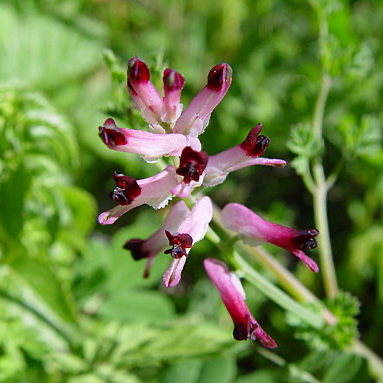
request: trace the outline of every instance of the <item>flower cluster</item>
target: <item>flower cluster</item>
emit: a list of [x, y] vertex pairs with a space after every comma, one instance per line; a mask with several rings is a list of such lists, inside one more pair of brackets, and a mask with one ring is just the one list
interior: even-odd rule
[[[110, 149], [139, 154], [146, 162], [153, 162], [162, 157], [172, 157], [172, 163], [154, 176], [139, 180], [123, 174], [114, 173], [115, 188], [110, 195], [117, 206], [100, 214], [98, 220], [103, 225], [111, 224], [128, 211], [143, 204], [149, 205], [156, 209], [164, 208], [173, 197], [187, 198], [194, 189], [203, 186], [211, 187], [223, 183], [229, 173], [251, 165], [284, 166], [286, 161], [261, 157], [270, 143], [269, 137], [261, 134], [262, 124], [251, 129], [243, 142], [220, 153], [211, 156], [201, 150], [200, 136], [208, 125], [211, 114], [226, 94], [232, 82], [232, 68], [226, 63], [215, 65], [209, 72], [206, 86], [199, 92], [184, 110], [181, 101], [181, 94], [185, 81], [181, 74], [168, 68], [163, 72], [163, 97], [150, 81], [150, 72], [146, 64], [136, 56], [128, 62], [128, 74], [127, 89], [134, 103], [147, 123], [150, 131], [144, 131], [121, 128], [109, 117], [99, 129], [99, 136]], [[172, 260], [163, 277], [163, 285], [168, 288], [176, 286], [180, 282], [185, 263], [194, 244], [204, 238], [213, 215], [213, 206], [210, 197], [201, 197], [190, 210], [183, 200], [178, 201], [170, 210], [162, 226], [147, 239], [129, 239], [124, 246], [135, 260], [147, 259], [144, 276], [148, 278], [153, 261], [160, 252], [171, 255]], [[244, 206], [231, 202], [223, 208], [221, 215], [222, 223], [227, 229], [236, 232], [239, 238], [254, 246], [268, 242], [292, 252], [312, 270], [319, 271], [316, 263], [306, 255], [304, 251], [315, 247], [318, 231], [314, 229], [299, 231], [266, 221]], [[218, 290], [227, 309], [234, 322], [234, 338], [238, 340], [256, 339], [267, 348], [277, 347], [275, 341], [266, 334], [252, 315], [246, 303], [244, 291], [239, 280], [224, 263], [216, 259], [208, 258], [203, 261], [206, 272]]]

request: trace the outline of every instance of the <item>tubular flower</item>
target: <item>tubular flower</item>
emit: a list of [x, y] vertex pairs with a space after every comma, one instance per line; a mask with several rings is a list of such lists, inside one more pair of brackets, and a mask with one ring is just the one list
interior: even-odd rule
[[132, 257], [136, 260], [147, 259], [144, 275], [145, 278], [149, 277], [150, 268], [155, 257], [157, 255], [165, 249], [168, 243], [166, 232], [176, 232], [181, 224], [190, 212], [186, 205], [183, 201], [180, 201], [173, 206], [160, 229], [145, 240], [136, 238], [128, 240], [124, 246], [125, 249], [130, 250]]
[[262, 243], [268, 242], [285, 249], [291, 252], [307, 265], [306, 266], [315, 272], [319, 271], [317, 264], [303, 252], [303, 251], [315, 248], [317, 245], [315, 238], [319, 233], [317, 229], [312, 229], [300, 231], [267, 221], [263, 219], [246, 207], [242, 205], [234, 203], [230, 203], [223, 208], [222, 213], [222, 222], [225, 227], [239, 234], [243, 240], [252, 245], [258, 245]]
[[[170, 191], [177, 183], [177, 179], [175, 175], [175, 171], [173, 166], [168, 166], [162, 171], [154, 176], [136, 181], [132, 178], [121, 174], [114, 174], [114, 178], [117, 186], [111, 194], [111, 198], [119, 204], [116, 207], [100, 214], [98, 218], [99, 223], [105, 225], [114, 223], [117, 219], [130, 210], [138, 206], [145, 204], [149, 205], [156, 209], [166, 206], [172, 196]], [[131, 181], [126, 182], [127, 178]]]
[[139, 155], [148, 162], [153, 162], [163, 156], [180, 156], [184, 148], [189, 145], [196, 150], [200, 150], [201, 146], [199, 140], [193, 140], [181, 134], [157, 134], [138, 130], [119, 128], [112, 118], [108, 118], [102, 127], [99, 127], [99, 135], [103, 142], [111, 149], [124, 152], [134, 153]]
[[229, 173], [251, 165], [265, 165], [275, 167], [282, 167], [286, 165], [286, 161], [277, 159], [272, 159], [260, 157], [264, 152], [270, 143], [270, 139], [266, 136], [259, 134], [262, 128], [262, 124], [259, 124], [251, 130], [246, 138], [242, 143], [213, 156], [210, 156], [205, 173], [203, 185], [206, 186], [215, 186], [224, 182]]
[[268, 348], [273, 348], [278, 347], [276, 343], [262, 328], [252, 315], [246, 303], [246, 297], [240, 281], [234, 273], [230, 273], [226, 265], [217, 259], [209, 258], [204, 259], [204, 266], [207, 273], [212, 282], [219, 291], [221, 298], [229, 313], [234, 323], [234, 328], [233, 335], [236, 340], [244, 340], [249, 339], [254, 341], [257, 340], [264, 346]]
[[207, 84], [196, 96], [182, 113], [176, 123], [174, 129], [174, 133], [180, 133], [196, 137], [202, 133], [208, 124], [212, 112], [221, 101], [226, 94], [232, 82], [232, 70], [229, 64], [223, 63], [217, 65], [211, 69], [208, 75], [208, 80]]
[[174, 233], [166, 232], [171, 248], [164, 253], [172, 255], [173, 259], [170, 266], [165, 273], [163, 277], [163, 283], [165, 287], [174, 287], [179, 283], [184, 266], [189, 253], [193, 245], [197, 242], [203, 239], [206, 233], [213, 214], [213, 208], [212, 203], [209, 197], [203, 197], [196, 203], [188, 215]]

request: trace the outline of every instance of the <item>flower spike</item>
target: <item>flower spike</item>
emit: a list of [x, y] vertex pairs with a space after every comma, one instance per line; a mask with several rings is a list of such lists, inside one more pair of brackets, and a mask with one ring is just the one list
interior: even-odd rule
[[263, 154], [270, 142], [270, 139], [266, 136], [259, 134], [262, 128], [262, 124], [259, 124], [251, 130], [246, 138], [242, 143], [215, 155], [210, 157], [205, 171], [204, 186], [215, 186], [224, 182], [229, 173], [248, 166], [257, 165], [263, 165], [275, 167], [285, 167], [286, 161], [278, 159], [272, 159], [260, 157]]
[[175, 233], [165, 233], [168, 237], [172, 250], [165, 252], [172, 254], [173, 260], [163, 276], [163, 285], [166, 287], [174, 287], [179, 283], [184, 266], [188, 255], [191, 249], [192, 245], [204, 238], [213, 214], [213, 208], [212, 203], [209, 197], [202, 197], [196, 204], [176, 231]]
[[222, 262], [216, 259], [210, 258], [204, 259], [204, 267], [210, 279], [218, 290], [225, 305], [234, 323], [234, 328], [233, 335], [236, 340], [247, 340], [245, 339], [258, 340], [264, 347], [273, 348], [277, 347], [276, 343], [262, 328], [252, 315], [245, 301], [245, 295], [240, 281], [234, 273], [230, 273], [226, 265]]
[[241, 235], [242, 239], [250, 244], [255, 246], [265, 242], [268, 242], [285, 249], [291, 252], [305, 263], [308, 268], [315, 272], [319, 271], [317, 264], [303, 252], [303, 251], [317, 247], [315, 237], [320, 233], [315, 229], [300, 231], [267, 221], [263, 219], [246, 207], [236, 203], [230, 203], [223, 208], [222, 213], [222, 222], [225, 227]]
[[208, 125], [211, 113], [221, 101], [226, 94], [232, 82], [232, 70], [229, 64], [224, 63], [214, 66], [209, 73], [207, 85], [198, 93], [188, 106], [182, 113], [176, 122], [174, 129], [174, 132], [188, 135], [195, 137], [203, 133], [204, 129]]

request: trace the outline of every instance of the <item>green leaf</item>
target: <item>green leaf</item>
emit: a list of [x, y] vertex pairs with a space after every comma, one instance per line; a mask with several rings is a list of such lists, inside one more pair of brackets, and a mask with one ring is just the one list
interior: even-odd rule
[[176, 382], [189, 383], [200, 383], [199, 377], [202, 366], [202, 361], [198, 360], [188, 360], [171, 366], [165, 369], [160, 379], [160, 383], [172, 383]]
[[347, 353], [343, 353], [334, 358], [335, 360], [328, 369], [324, 376], [323, 383], [362, 383], [367, 382], [368, 378], [366, 366], [366, 361], [362, 358], [353, 354]]
[[66, 206], [69, 207], [71, 215], [70, 222], [69, 226], [71, 231], [78, 233], [82, 236], [87, 235], [94, 226], [96, 221], [96, 214], [97, 208], [96, 203], [93, 197], [86, 191], [77, 187], [73, 186], [62, 186], [60, 189], [66, 202]]
[[[35, 87], [54, 87], [76, 77], [87, 73], [100, 63], [99, 46], [93, 41], [86, 38], [64, 24], [48, 17], [33, 13], [24, 15], [17, 14], [12, 8], [1, 4], [0, 11], [0, 25], [6, 24], [6, 28], [0, 28], [0, 50], [2, 54], [0, 58], [0, 81], [15, 85], [27, 85]], [[25, 57], [28, 57], [28, 66], [25, 62]]]
[[203, 364], [199, 379], [198, 378], [198, 383], [209, 383], [213, 382], [228, 383], [232, 382], [236, 375], [237, 368], [235, 359], [232, 357], [222, 357], [220, 358], [214, 358], [209, 360]]
[[70, 299], [68, 293], [49, 265], [42, 261], [25, 256], [19, 256], [9, 265], [26, 283], [41, 300], [58, 316], [65, 321], [73, 323], [77, 321], [75, 313], [74, 306]]
[[238, 378], [233, 382], [236, 383], [253, 383], [257, 382], [262, 383], [276, 383], [280, 382], [280, 380], [276, 380], [273, 373], [267, 370], [259, 370], [259, 371], [249, 374], [243, 375]]
[[215, 326], [199, 321], [189, 323], [184, 320], [179, 322], [172, 322], [171, 328], [166, 328], [162, 330], [158, 330], [158, 334], [152, 338], [150, 342], [142, 346], [136, 355], [132, 354], [128, 355], [127, 362], [147, 365], [151, 363], [157, 364], [160, 361], [178, 361], [188, 358], [193, 358], [212, 355], [223, 352], [229, 348], [233, 347], [233, 341], [231, 332], [222, 331]]
[[98, 312], [101, 317], [108, 319], [114, 319], [125, 320], [130, 322], [149, 323], [160, 323], [174, 318], [175, 314], [174, 308], [169, 298], [162, 293], [154, 291], [132, 290], [122, 287], [105, 299], [101, 305]]

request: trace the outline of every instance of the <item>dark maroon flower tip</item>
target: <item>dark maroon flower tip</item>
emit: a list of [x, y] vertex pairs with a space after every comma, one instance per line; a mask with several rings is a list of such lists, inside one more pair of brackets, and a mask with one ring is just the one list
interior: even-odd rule
[[167, 92], [179, 90], [183, 89], [185, 82], [184, 77], [179, 73], [173, 70], [169, 69], [165, 69], [164, 73], [163, 74], [163, 80], [164, 88], [165, 92]]
[[150, 254], [149, 252], [143, 250], [143, 245], [145, 242], [144, 240], [136, 238], [135, 238], [126, 242], [123, 248], [130, 251], [133, 258], [133, 259], [137, 261], [146, 258], [148, 258]]
[[245, 327], [243, 323], [236, 323], [233, 331], [233, 335], [234, 339], [239, 341], [248, 339], [248, 330], [246, 325]]
[[113, 200], [120, 205], [128, 205], [133, 202], [133, 200], [141, 194], [141, 188], [135, 179], [131, 177], [123, 175], [124, 174], [119, 174], [115, 172], [113, 175], [116, 184], [116, 188], [114, 190], [110, 195]]
[[145, 63], [145, 62], [140, 59], [136, 56], [129, 61], [128, 66], [128, 85], [129, 87], [129, 82], [133, 81], [134, 82], [148, 82], [150, 79], [150, 73], [149, 69]]
[[171, 254], [172, 258], [178, 259], [182, 257], [187, 255], [186, 250], [187, 248], [191, 248], [193, 243], [193, 239], [189, 234], [185, 233], [175, 233], [173, 236], [169, 231], [165, 230], [165, 233], [169, 241], [169, 245], [173, 247], [172, 248], [165, 251], [164, 253], [167, 254]]
[[126, 145], [127, 143], [126, 137], [120, 132], [113, 119], [109, 118], [105, 121], [104, 125], [99, 127], [99, 136], [104, 143], [106, 145], [109, 147], [113, 147], [122, 145]]
[[180, 164], [176, 172], [177, 174], [183, 176], [184, 178], [183, 182], [188, 185], [192, 180], [198, 182], [200, 177], [203, 173], [207, 165], [208, 161], [208, 154], [203, 151], [198, 152], [193, 150], [190, 146], [186, 146], [181, 153]]
[[304, 250], [309, 250], [317, 247], [317, 243], [315, 238], [319, 233], [320, 232], [316, 229], [310, 229], [308, 230], [298, 231], [296, 236], [294, 236], [293, 241], [296, 246], [301, 250], [306, 251]]
[[232, 76], [232, 69], [230, 65], [226, 63], [222, 63], [213, 67], [210, 71], [208, 75], [208, 80], [207, 87], [212, 90], [215, 91], [219, 91], [225, 86], [227, 82], [231, 80]]
[[258, 157], [262, 155], [270, 143], [270, 139], [264, 135], [258, 135], [261, 131], [263, 126], [262, 124], [258, 124], [253, 128], [251, 129], [246, 138], [239, 146], [245, 151], [247, 156], [252, 157]]

